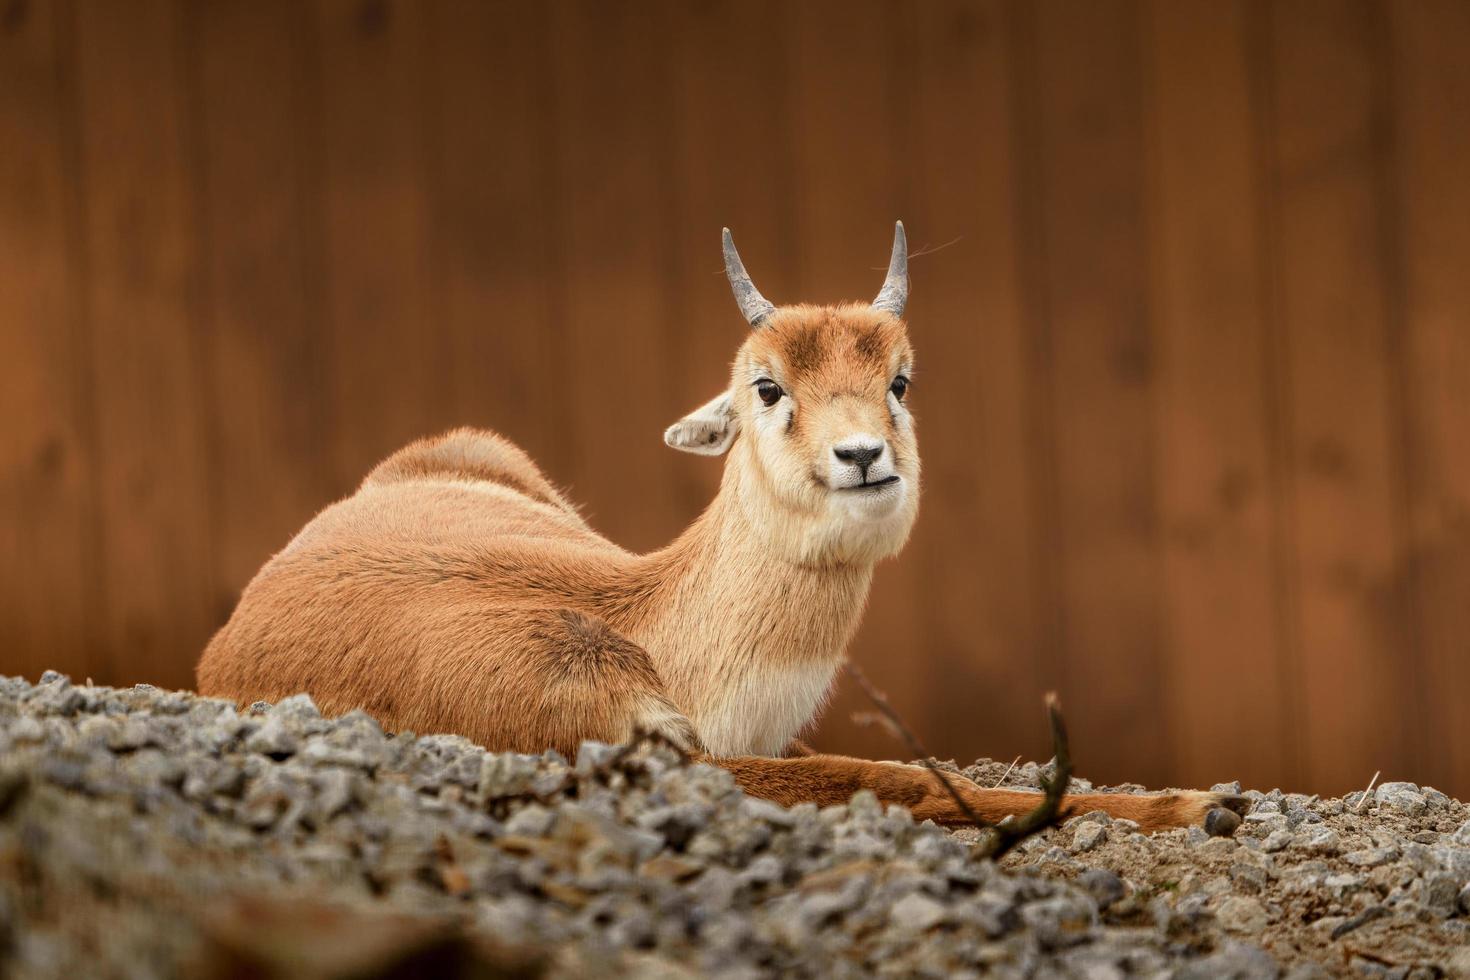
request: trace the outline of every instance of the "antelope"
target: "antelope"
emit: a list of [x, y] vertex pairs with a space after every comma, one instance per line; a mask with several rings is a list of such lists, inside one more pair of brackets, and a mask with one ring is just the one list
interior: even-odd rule
[[[494, 433], [464, 428], [408, 445], [374, 468], [353, 495], [324, 509], [256, 574], [197, 665], [199, 691], [245, 703], [306, 692], [329, 714], [362, 708], [392, 728], [460, 734], [494, 751], [574, 753], [585, 739], [615, 744], [650, 731], [729, 771], [747, 792], [783, 805], [844, 803], [860, 788], [944, 825], [967, 822], [964, 811], [922, 766], [786, 751], [821, 710], [863, 613], [875, 564], [901, 550], [917, 517], [921, 471], [909, 395], [914, 361], [903, 316], [909, 291], [907, 242], [899, 222], [884, 284], [872, 303], [775, 307], [757, 290], [725, 228], [724, 266], [739, 309], [752, 329], [735, 356], [727, 389], [668, 428], [663, 440], [677, 451], [727, 456], [719, 491], [707, 509], [672, 544], [646, 555], [629, 553], [595, 532], [522, 450]], [[1240, 807], [1235, 796], [1190, 791], [1147, 796], [1069, 795], [1063, 803], [1074, 812], [1100, 809], [1150, 830], [1199, 822], [1213, 806]], [[951, 778], [972, 813], [989, 822], [1031, 809], [1037, 794], [984, 786]]]

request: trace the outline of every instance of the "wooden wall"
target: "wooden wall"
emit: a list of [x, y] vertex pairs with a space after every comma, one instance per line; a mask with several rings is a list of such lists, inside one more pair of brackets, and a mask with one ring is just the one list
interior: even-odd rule
[[[493, 426], [523, 444], [618, 542], [647, 549], [675, 535], [713, 493], [719, 465], [664, 449], [662, 427], [716, 391], [743, 329], [719, 270], [718, 228], [731, 224], [760, 287], [777, 301], [866, 298], [879, 286], [893, 218], [904, 217], [917, 250], [911, 316], [927, 482], [919, 531], [903, 558], [882, 568], [855, 656], [941, 755], [1043, 755], [1042, 690], [1063, 692], [1081, 768], [1095, 778], [1204, 785], [1224, 779], [1336, 792], [1365, 784], [1375, 770], [1470, 795], [1470, 294], [1470, 8], [1461, 0], [1228, 0], [479, 2], [475, 0], [0, 0], [0, 671], [188, 686], [196, 653], [257, 566], [321, 505], [349, 491], [373, 462], [408, 439], [459, 423]], [[886, 735], [851, 722], [862, 701], [844, 687], [814, 741], [830, 748], [894, 755]]]

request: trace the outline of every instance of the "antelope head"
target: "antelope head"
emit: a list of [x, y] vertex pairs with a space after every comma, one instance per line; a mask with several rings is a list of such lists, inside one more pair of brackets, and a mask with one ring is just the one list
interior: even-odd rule
[[909, 400], [914, 358], [902, 317], [908, 296], [907, 241], [901, 221], [896, 228], [886, 281], [871, 304], [775, 306], [763, 297], [746, 271], [728, 229], [724, 230], [724, 262], [735, 300], [752, 331], [735, 356], [729, 388], [666, 430], [665, 442], [673, 448], [712, 456], [729, 452], [722, 493], [731, 492], [755, 533], [764, 534], [772, 552], [802, 563], [873, 561], [896, 553], [905, 542], [917, 513], [920, 466]]

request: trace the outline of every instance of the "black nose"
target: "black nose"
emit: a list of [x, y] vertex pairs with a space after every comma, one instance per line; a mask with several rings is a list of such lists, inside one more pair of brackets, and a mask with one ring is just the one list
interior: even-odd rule
[[865, 474], [870, 464], [882, 454], [882, 446], [860, 446], [858, 447], [838, 447], [833, 450], [835, 456], [841, 461], [856, 464]]

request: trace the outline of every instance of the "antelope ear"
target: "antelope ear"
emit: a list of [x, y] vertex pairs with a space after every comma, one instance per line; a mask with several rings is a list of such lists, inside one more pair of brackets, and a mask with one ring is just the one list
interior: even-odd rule
[[719, 455], [728, 450], [738, 430], [738, 421], [733, 411], [732, 399], [728, 392], [724, 392], [669, 427], [664, 434], [664, 440], [668, 446], [682, 451], [704, 455]]

